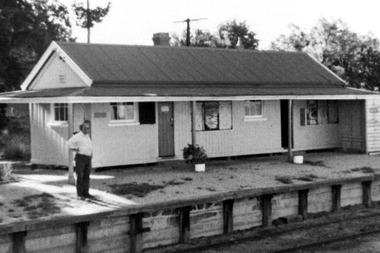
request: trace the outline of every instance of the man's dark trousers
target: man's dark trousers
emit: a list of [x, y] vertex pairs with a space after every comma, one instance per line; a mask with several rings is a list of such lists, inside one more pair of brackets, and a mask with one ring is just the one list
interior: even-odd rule
[[85, 197], [89, 195], [89, 184], [90, 180], [91, 162], [91, 157], [86, 155], [76, 154], [75, 161], [76, 161], [76, 165], [77, 183], [76, 181], [77, 195], [80, 197]]

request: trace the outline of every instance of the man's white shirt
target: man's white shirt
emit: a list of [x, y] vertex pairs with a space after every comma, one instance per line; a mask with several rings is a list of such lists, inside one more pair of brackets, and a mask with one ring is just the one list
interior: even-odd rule
[[77, 133], [68, 140], [68, 144], [70, 149], [75, 149], [79, 148], [79, 152], [77, 153], [88, 156], [92, 156], [92, 152], [93, 153], [91, 140], [88, 134], [85, 134], [81, 131]]

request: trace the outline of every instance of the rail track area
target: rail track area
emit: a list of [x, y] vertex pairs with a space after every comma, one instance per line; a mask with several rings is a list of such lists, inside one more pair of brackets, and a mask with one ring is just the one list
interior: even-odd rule
[[174, 252], [221, 253], [274, 253], [297, 252], [301, 253], [322, 252], [332, 252], [336, 253], [351, 252], [380, 252], [380, 206], [367, 209], [354, 209], [343, 211], [339, 213], [309, 219], [301, 222], [245, 231], [239, 232], [229, 235], [212, 238], [199, 239], [188, 244], [169, 248], [160, 252]]

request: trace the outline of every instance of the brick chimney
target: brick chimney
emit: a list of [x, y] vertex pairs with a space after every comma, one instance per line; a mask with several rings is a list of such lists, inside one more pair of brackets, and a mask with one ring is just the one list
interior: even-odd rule
[[154, 46], [170, 46], [170, 38], [169, 33], [156, 33], [154, 34], [152, 39], [154, 43]]

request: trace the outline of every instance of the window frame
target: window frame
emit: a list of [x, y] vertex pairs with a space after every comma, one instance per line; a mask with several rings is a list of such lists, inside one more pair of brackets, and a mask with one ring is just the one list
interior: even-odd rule
[[[332, 102], [336, 100], [306, 100], [305, 116], [306, 120], [306, 126], [327, 125], [339, 124], [339, 106], [337, 102]], [[313, 117], [309, 116], [313, 114], [310, 111], [311, 105], [314, 105], [312, 109], [314, 109], [314, 115]], [[335, 120], [333, 120], [333, 117], [331, 112], [334, 112]], [[325, 115], [324, 118], [320, 116]]]
[[[195, 131], [201, 132], [220, 131], [225, 131], [232, 130], [233, 128], [233, 108], [232, 101], [198, 101], [196, 102], [197, 106], [195, 107], [199, 108], [200, 106], [201, 110], [197, 110], [196, 112], [197, 116], [196, 115], [197, 120], [201, 120], [201, 122], [198, 121], [196, 125], [197, 125]], [[207, 128], [206, 119], [206, 112], [205, 110], [206, 104], [211, 104], [213, 103], [217, 104], [217, 111], [218, 109], [217, 115], [218, 113], [217, 120], [217, 127], [218, 128], [214, 129]], [[229, 122], [230, 124], [229, 128], [221, 128], [221, 125], [224, 126], [221, 123], [221, 116], [220, 118], [221, 113], [220, 109], [221, 107], [221, 103], [228, 103], [230, 108], [229, 112], [229, 118], [230, 116]], [[224, 122], [228, 122], [229, 121], [224, 121]], [[201, 126], [201, 128], [198, 127]]]
[[[111, 124], [116, 125], [134, 125], [139, 124], [139, 115], [138, 102], [112, 102], [108, 104], [109, 109], [108, 110], [110, 115], [109, 116], [109, 120]], [[133, 119], [112, 119], [112, 115], [115, 113], [114, 110], [115, 103], [117, 105], [115, 106], [121, 105], [123, 104], [124, 106], [129, 104], [133, 104]]]
[[[244, 103], [244, 108], [243, 106], [244, 112], [244, 120], [247, 121], [265, 120], [266, 120], [264, 110], [264, 101], [262, 100], [245, 100]], [[261, 106], [261, 114], [255, 115], [247, 115], [247, 103], [251, 103], [249, 102], [260, 102]], [[251, 107], [248, 108], [251, 109]]]
[[[58, 125], [56, 126], [63, 125], [67, 125], [68, 123], [68, 104], [66, 103], [54, 103], [50, 104], [52, 115], [51, 121], [51, 125]], [[59, 112], [58, 116], [57, 113], [57, 112]], [[62, 111], [63, 109], [63, 113], [62, 115]]]

